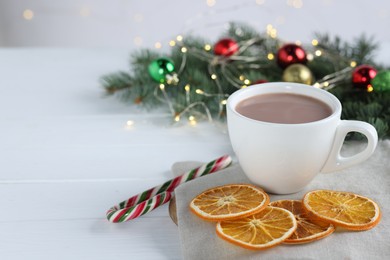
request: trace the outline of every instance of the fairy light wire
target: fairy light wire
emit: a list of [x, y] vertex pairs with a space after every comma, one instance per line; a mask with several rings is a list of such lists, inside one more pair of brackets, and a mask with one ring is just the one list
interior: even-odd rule
[[[238, 62], [237, 68], [243, 68], [248, 67], [258, 69], [264, 69], [272, 65], [264, 65], [254, 64], [254, 62], [269, 60], [269, 51], [266, 57], [246, 57], [248, 56], [239, 55], [262, 39], [257, 37], [239, 43], [240, 47], [238, 52], [233, 55], [228, 57], [222, 56], [216, 56], [210, 53], [205, 49], [199, 49], [192, 47], [185, 46], [182, 38], [177, 42], [176, 47], [181, 49], [182, 57], [181, 64], [178, 72], [179, 76], [184, 70], [187, 63], [187, 55], [193, 55], [208, 63], [208, 72], [210, 77], [217, 87], [217, 93], [207, 93], [203, 90], [197, 88], [195, 92], [206, 97], [218, 97], [219, 101], [219, 108], [216, 118], [220, 118], [225, 105], [223, 101], [230, 95], [224, 93], [220, 80], [221, 77], [228, 81], [231, 85], [237, 88], [241, 88], [250, 84], [250, 81], [244, 77], [240, 80], [239, 71], [231, 71], [232, 67], [229, 65], [231, 61]], [[175, 112], [173, 102], [167, 94], [164, 87], [156, 88], [155, 95], [161, 101], [167, 104], [176, 122], [180, 120], [185, 113], [194, 114], [199, 117], [200, 115], [198, 111], [192, 109], [199, 106], [203, 108], [208, 121], [213, 122], [212, 115], [205, 102], [199, 101], [191, 103], [190, 92], [190, 85], [187, 83], [184, 87], [186, 99], [186, 107], [179, 104], [174, 104], [182, 109], [180, 113]], [[317, 81], [314, 86], [329, 90], [345, 79], [352, 69], [350, 66], [328, 75]], [[158, 94], [158, 88], [163, 95], [162, 99]], [[314, 51], [319, 51], [316, 43]], [[259, 48], [258, 52], [268, 52]], [[327, 52], [322, 51], [322, 55], [327, 55]], [[335, 61], [331, 63], [336, 67]], [[219, 69], [219, 73], [217, 73], [217, 66]]]
[[[167, 104], [170, 111], [173, 116], [175, 113], [175, 111], [173, 107], [173, 102], [171, 102], [165, 90], [165, 86], [164, 84], [160, 84], [160, 85], [156, 87], [154, 91], [154, 95], [157, 99], [163, 103]], [[161, 98], [158, 94], [158, 90], [160, 90], [164, 97], [165, 98]]]
[[[229, 95], [224, 93], [221, 81], [222, 78], [236, 88], [241, 88], [251, 84], [250, 80], [246, 78], [239, 79], [240, 72], [229, 65], [230, 62], [235, 62], [236, 68], [241, 70], [246, 68], [262, 70], [272, 67], [270, 63], [260, 64], [263, 61], [269, 61], [275, 59], [274, 51], [272, 47], [276, 44], [280, 45], [284, 42], [272, 36], [272, 32], [277, 33], [277, 29], [270, 25], [270, 29], [264, 38], [255, 37], [245, 41], [239, 42], [240, 47], [234, 55], [227, 57], [221, 56], [217, 56], [212, 53], [212, 48], [209, 44], [205, 44], [204, 48], [197, 48], [186, 45], [182, 36], [179, 34], [175, 41], [171, 40], [169, 45], [174, 48], [179, 48], [182, 54], [182, 59], [177, 73], [180, 78], [187, 65], [188, 54], [208, 63], [207, 67], [209, 75], [216, 87], [216, 93], [206, 93], [203, 89], [201, 93], [195, 92], [206, 97], [216, 97], [219, 101], [219, 108], [216, 117], [219, 118], [224, 110], [224, 102]], [[202, 107], [209, 122], [213, 122], [213, 117], [206, 103], [202, 101], [198, 101], [192, 102], [191, 97], [193, 86], [190, 86], [189, 82], [180, 82], [184, 84], [180, 89], [184, 88], [185, 94], [185, 106], [175, 103], [169, 96], [164, 88], [156, 87], [154, 95], [161, 101], [168, 104], [170, 110], [175, 119], [182, 118], [184, 114], [189, 113], [199, 117], [201, 112], [194, 110], [197, 107]], [[340, 69], [340, 64], [336, 62], [339, 56], [321, 48], [321, 43], [316, 39], [311, 41], [311, 46], [313, 50], [313, 59], [319, 56], [327, 56], [336, 71], [316, 81], [314, 86], [329, 90], [341, 82], [347, 79], [352, 69], [351, 67]], [[223, 8], [212, 12], [212, 14], [220, 13], [254, 5], [252, 0], [226, 8]], [[256, 45], [256, 55], [246, 56], [241, 54]], [[208, 23], [198, 28], [208, 28], [223, 24], [221, 23]], [[190, 25], [192, 21], [190, 19], [185, 22], [185, 26], [181, 31], [192, 32], [186, 26]], [[201, 13], [194, 19], [201, 19], [210, 13]], [[182, 111], [178, 113], [175, 111], [174, 106]], [[160, 88], [163, 98], [159, 95]]]
[[[190, 111], [192, 108], [196, 106], [200, 106], [204, 108], [206, 115], [207, 118], [209, 122], [213, 122], [213, 119], [210, 111], [205, 103], [201, 101], [197, 101], [197, 102], [192, 103], [186, 107], [179, 113], [176, 115], [180, 117], [184, 114], [190, 112]], [[204, 115], [197, 111], [191, 111], [191, 113], [193, 113], [201, 116]]]
[[312, 85], [321, 88], [325, 90], [329, 90], [333, 88], [339, 83], [343, 82], [348, 79], [349, 79], [351, 72], [354, 69], [351, 67], [347, 67], [343, 69], [327, 75], [322, 78]]

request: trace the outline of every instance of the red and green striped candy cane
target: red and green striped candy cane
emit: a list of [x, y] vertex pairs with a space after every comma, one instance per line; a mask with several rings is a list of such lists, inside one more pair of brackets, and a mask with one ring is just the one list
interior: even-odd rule
[[175, 188], [181, 184], [202, 176], [218, 171], [227, 167], [231, 164], [232, 160], [230, 156], [226, 155], [187, 172], [160, 185], [145, 191], [128, 199], [109, 209], [106, 214], [107, 219], [111, 222], [115, 223], [124, 222], [138, 217], [147, 213], [169, 201]]

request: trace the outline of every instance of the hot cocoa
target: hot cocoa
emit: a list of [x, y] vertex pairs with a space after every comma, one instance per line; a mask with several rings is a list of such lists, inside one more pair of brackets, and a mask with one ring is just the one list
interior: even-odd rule
[[262, 94], [250, 97], [239, 102], [236, 107], [237, 112], [244, 116], [255, 120], [274, 123], [287, 124], [295, 124], [306, 123], [320, 120], [332, 115], [332, 109], [325, 103], [317, 99], [308, 96], [288, 93], [271, 93], [269, 94]]

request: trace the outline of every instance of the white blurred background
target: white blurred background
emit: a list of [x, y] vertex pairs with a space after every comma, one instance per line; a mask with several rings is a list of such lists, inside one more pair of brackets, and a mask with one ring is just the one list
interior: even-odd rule
[[344, 39], [350, 41], [364, 33], [368, 36], [373, 36], [380, 45], [380, 51], [375, 59], [380, 62], [390, 65], [390, 1], [382, 0], [244, 0], [240, 1], [228, 0], [84, 0], [57, 1], [53, 0], [0, 0], [0, 46], [7, 47], [33, 46], [38, 47], [74, 47], [91, 48], [102, 47], [125, 48], [131, 50], [142, 47], [167, 49], [168, 42], [177, 35], [191, 33], [216, 41], [230, 21], [246, 22], [262, 33], [270, 23], [277, 31], [277, 36], [286, 41], [310, 42], [315, 32], [322, 32], [340, 36]]

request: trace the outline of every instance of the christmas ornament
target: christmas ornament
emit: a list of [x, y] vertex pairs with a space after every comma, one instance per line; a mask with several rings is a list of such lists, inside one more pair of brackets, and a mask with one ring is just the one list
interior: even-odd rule
[[225, 38], [220, 40], [215, 44], [214, 49], [214, 53], [215, 55], [228, 57], [234, 54], [239, 50], [239, 46], [237, 42], [232, 39], [228, 38]]
[[384, 71], [378, 72], [375, 77], [371, 80], [371, 84], [373, 88], [374, 91], [379, 91], [377, 92], [390, 90], [390, 70], [386, 70]]
[[[372, 59], [371, 54], [376, 52], [379, 46], [369, 37], [362, 35], [350, 42], [326, 33], [318, 35], [317, 39], [310, 44], [294, 45], [279, 45], [283, 41], [266, 33], [257, 33], [254, 28], [232, 22], [226, 33], [212, 44], [204, 44], [209, 42], [201, 37], [188, 37], [184, 42], [181, 37], [170, 41], [171, 53], [161, 54], [152, 50], [132, 53], [130, 62], [131, 68], [126, 72], [116, 72], [103, 75], [101, 82], [108, 94], [120, 96], [125, 101], [140, 103], [144, 109], [155, 105], [167, 107], [174, 122], [178, 123], [187, 119], [191, 123], [203, 120], [220, 120], [224, 121], [226, 117], [226, 98], [236, 90], [255, 83], [259, 79], [265, 79], [269, 81], [282, 81], [283, 72], [292, 61], [301, 64], [307, 61], [313, 76], [308, 73], [308, 79], [313, 78], [311, 84], [326, 91], [334, 89], [343, 105], [345, 119], [357, 119], [371, 122], [377, 130], [380, 138], [390, 138], [390, 110], [385, 109], [378, 115], [377, 110], [365, 105], [375, 103], [387, 108], [390, 91], [382, 91], [380, 76], [364, 90], [358, 91], [351, 80], [355, 62]], [[145, 61], [150, 61], [162, 57], [171, 59], [175, 61], [175, 70], [164, 77], [157, 78], [158, 84], [147, 74], [147, 80], [140, 85], [140, 79], [145, 78]], [[239, 44], [233, 56], [219, 56], [214, 54], [214, 45], [216, 54], [221, 53], [217, 43], [219, 39], [232, 39]], [[369, 64], [378, 70], [380, 66], [374, 60]], [[291, 81], [311, 83], [300, 77]], [[290, 67], [284, 74], [286, 81], [291, 73]], [[279, 63], [286, 68], [279, 69], [277, 54], [279, 50]], [[181, 84], [173, 88], [171, 84], [179, 80]], [[370, 91], [375, 91], [379, 95], [366, 95]], [[362, 104], [358, 110], [356, 104]], [[371, 120], [376, 117], [381, 120]], [[358, 96], [355, 92], [362, 92]], [[355, 136], [349, 135], [353, 140]], [[189, 120], [196, 117], [196, 120]]]
[[176, 187], [185, 182], [187, 182], [199, 177], [212, 173], [225, 168], [231, 164], [232, 160], [230, 156], [226, 155], [187, 172], [182, 175], [172, 179], [159, 186], [147, 190], [126, 200], [111, 208], [107, 211], [106, 216], [109, 221], [115, 223], [127, 221], [136, 218], [149, 212], [170, 200], [173, 192]]
[[268, 82], [267, 80], [259, 79], [260, 80], [255, 80], [257, 81], [253, 82], [254, 83], [250, 85], [260, 84]]
[[284, 69], [290, 65], [298, 63], [302, 64], [306, 64], [307, 60], [305, 51], [299, 46], [295, 44], [286, 44], [279, 49], [277, 53], [277, 62], [280, 67]]
[[[164, 83], [167, 81], [167, 77], [170, 79], [174, 77], [175, 74], [177, 79], [177, 75], [174, 72], [175, 69], [173, 61], [167, 58], [160, 58], [155, 60], [154, 60], [149, 64], [148, 69], [149, 74], [155, 81], [160, 83]], [[172, 83], [167, 83], [170, 84]]]
[[302, 83], [304, 84], [311, 85], [313, 82], [313, 76], [309, 68], [304, 65], [300, 64], [292, 64], [285, 69], [282, 76], [283, 81], [290, 82]]
[[355, 88], [367, 90], [370, 86], [371, 80], [376, 76], [377, 72], [375, 68], [371, 66], [367, 65], [361, 65], [356, 68], [355, 69], [352, 74], [352, 81], [353, 85]]

